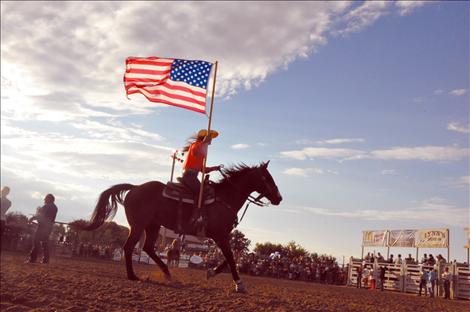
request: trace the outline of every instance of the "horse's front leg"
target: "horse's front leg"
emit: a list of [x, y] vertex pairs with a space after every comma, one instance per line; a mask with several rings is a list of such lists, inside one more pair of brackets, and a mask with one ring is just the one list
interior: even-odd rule
[[[234, 281], [236, 285], [235, 288], [237, 292], [244, 292], [246, 291], [245, 287], [242, 282], [237, 271], [237, 270], [233, 255], [232, 250], [231, 250], [228, 238], [219, 243], [216, 242], [221, 250], [231, 270], [232, 276]], [[219, 266], [221, 266], [225, 263], [223, 263]]]

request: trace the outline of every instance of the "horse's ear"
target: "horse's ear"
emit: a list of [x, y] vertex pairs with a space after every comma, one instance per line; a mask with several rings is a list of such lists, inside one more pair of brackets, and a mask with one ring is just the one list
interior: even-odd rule
[[262, 167], [267, 168], [268, 167], [270, 160], [269, 160], [261, 165], [264, 166]]

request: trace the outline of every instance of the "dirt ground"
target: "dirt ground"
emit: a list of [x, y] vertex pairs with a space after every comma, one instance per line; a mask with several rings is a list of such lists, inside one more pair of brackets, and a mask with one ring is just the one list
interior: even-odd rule
[[248, 291], [246, 294], [235, 293], [230, 274], [221, 274], [207, 282], [204, 271], [189, 269], [172, 269], [173, 282], [166, 282], [156, 265], [135, 264], [136, 273], [145, 281], [133, 282], [126, 279], [124, 264], [105, 260], [88, 260], [73, 258], [52, 258], [50, 264], [25, 264], [23, 255], [12, 253], [3, 253], [1, 257], [1, 278], [0, 311], [21, 311], [369, 311], [412, 312], [425, 311], [470, 311], [470, 302], [458, 300], [446, 301], [440, 298], [434, 299], [418, 297], [414, 295], [358, 289], [342, 286], [334, 286], [247, 276], [242, 276]]

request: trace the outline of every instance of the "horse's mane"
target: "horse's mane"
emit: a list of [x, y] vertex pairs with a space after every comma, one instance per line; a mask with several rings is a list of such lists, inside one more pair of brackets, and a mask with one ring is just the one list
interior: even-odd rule
[[238, 163], [240, 164], [233, 165], [227, 168], [223, 168], [222, 171], [223, 178], [218, 181], [217, 180], [217, 184], [222, 184], [225, 182], [235, 179], [240, 176], [244, 175], [251, 171], [260, 167], [261, 166], [249, 166], [244, 163]]

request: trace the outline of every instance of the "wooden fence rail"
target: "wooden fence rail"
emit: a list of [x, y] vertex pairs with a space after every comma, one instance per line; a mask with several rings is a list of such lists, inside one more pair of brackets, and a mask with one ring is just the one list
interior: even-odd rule
[[[351, 258], [349, 265], [347, 286], [357, 286], [358, 268], [362, 269], [373, 270], [376, 283], [376, 288], [379, 288], [378, 272], [380, 267], [385, 267], [384, 290], [419, 294], [420, 274], [423, 267], [427, 270], [436, 268], [438, 280], [435, 289], [436, 295], [444, 295], [443, 284], [440, 278], [446, 267], [448, 267], [453, 276], [453, 281], [451, 284], [451, 297], [461, 299], [470, 300], [470, 269], [469, 265], [463, 266], [461, 264], [449, 263], [441, 267], [437, 265], [432, 266], [413, 264], [406, 264], [376, 263], [364, 262], [358, 259]], [[369, 285], [362, 283], [363, 287], [371, 288]]]

